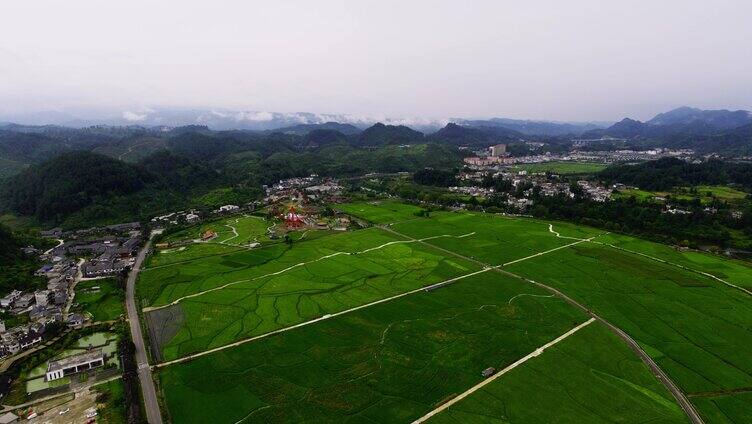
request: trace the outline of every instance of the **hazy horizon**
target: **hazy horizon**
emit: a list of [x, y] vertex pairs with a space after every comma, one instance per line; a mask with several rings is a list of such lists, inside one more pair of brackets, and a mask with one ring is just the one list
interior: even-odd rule
[[0, 117], [30, 115], [41, 112], [114, 111], [134, 121], [152, 107], [322, 114], [421, 120], [504, 118], [586, 122], [617, 121], [625, 117], [646, 120], [657, 114], [683, 105], [708, 109], [752, 109], [752, 26], [747, 22], [752, 13], [752, 1], [732, 0], [714, 2], [669, 0], [660, 2], [634, 1], [629, 7], [590, 0], [514, 2], [476, 1], [471, 5], [448, 1], [278, 2], [205, 2], [153, 3], [140, 0], [115, 5], [89, 0], [63, 3], [49, 0], [33, 2], [5, 1], [0, 14]]

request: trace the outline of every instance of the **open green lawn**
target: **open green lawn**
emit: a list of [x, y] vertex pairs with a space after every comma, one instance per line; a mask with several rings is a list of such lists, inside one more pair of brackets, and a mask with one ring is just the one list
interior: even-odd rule
[[334, 209], [376, 224], [385, 224], [414, 219], [418, 216], [415, 215], [422, 210], [420, 207], [391, 200], [373, 200], [375, 201], [349, 203], [333, 205]]
[[77, 284], [75, 288], [75, 297], [74, 302], [78, 304], [77, 308], [83, 312], [91, 314], [93, 321], [108, 321], [118, 319], [124, 312], [124, 290], [120, 288], [117, 280], [113, 278], [82, 281]]
[[[248, 248], [250, 244], [256, 242], [265, 244], [271, 242], [266, 229], [272, 224], [264, 218], [252, 215], [244, 215], [214, 220], [190, 227], [164, 237], [159, 243], [171, 243], [176, 245], [166, 248], [156, 248], [154, 253], [148, 258], [147, 267], [155, 267], [189, 261], [210, 256], [226, 254]], [[208, 230], [212, 230], [218, 235], [209, 241], [192, 243], [193, 240], [199, 240], [202, 234]]]
[[224, 226], [234, 228], [238, 235], [233, 232], [225, 237], [220, 237], [216, 240], [221, 243], [240, 245], [247, 245], [248, 243], [270, 241], [267, 234], [267, 228], [272, 224], [262, 217], [251, 215], [245, 215], [236, 217], [229, 218], [224, 221]]
[[602, 163], [554, 161], [554, 162], [515, 165], [509, 168], [512, 170], [524, 170], [530, 173], [539, 173], [550, 172], [558, 174], [586, 174], [599, 172], [607, 167], [607, 165]]
[[[475, 271], [478, 267], [462, 259], [446, 256], [438, 251], [413, 242], [405, 242], [379, 229], [374, 228], [363, 231], [298, 243], [263, 263], [245, 253], [223, 256], [219, 266], [202, 269], [207, 273], [207, 280], [219, 283], [237, 283], [225, 288], [182, 300], [179, 305], [182, 328], [162, 346], [165, 360], [184, 356], [191, 353], [225, 345], [234, 341], [274, 330], [385, 298]], [[339, 250], [320, 250], [332, 246], [331, 239], [347, 243], [349, 238], [360, 238], [369, 244], [362, 248], [341, 246], [348, 252], [361, 252], [356, 254], [336, 254]], [[177, 293], [188, 293], [175, 288], [165, 302], [178, 299]], [[174, 267], [178, 272], [173, 279], [180, 279], [186, 266]], [[253, 254], [272, 250], [268, 248], [247, 252]], [[202, 260], [191, 262], [190, 267], [201, 266]], [[141, 274], [146, 277], [162, 269], [156, 269]], [[218, 276], [222, 267], [229, 269]], [[305, 266], [293, 266], [304, 261]], [[162, 279], [168, 274], [160, 273]]]
[[490, 366], [502, 368], [585, 320], [585, 316], [560, 300], [548, 297], [524, 296], [513, 298], [521, 294], [546, 295], [541, 290], [490, 271], [440, 289], [418, 293], [268, 338], [160, 369], [158, 375], [173, 422], [233, 423], [243, 419], [247, 422], [342, 422], [348, 420], [363, 422], [408, 422], [421, 416], [451, 396], [462, 392], [482, 379], [481, 371]]
[[558, 288], [587, 306], [625, 331], [641, 345], [686, 393], [726, 390], [752, 386], [752, 338], [752, 302], [749, 296], [705, 277], [635, 255], [621, 252], [609, 247], [591, 244], [582, 244], [510, 266], [508, 270]]
[[217, 235], [211, 242], [233, 245], [240, 245], [244, 246], [254, 241], [259, 242], [268, 241], [267, 229], [272, 223], [261, 217], [253, 215], [239, 215], [226, 218], [217, 219], [199, 224], [169, 235], [161, 241], [170, 243], [200, 239], [202, 234], [208, 230], [214, 231]]
[[543, 353], [495, 380], [430, 420], [429, 423], [484, 423], [499, 422], [522, 423], [590, 423], [619, 422], [684, 423], [688, 421], [670, 393], [655, 379], [645, 364], [616, 336], [600, 323], [593, 323]]

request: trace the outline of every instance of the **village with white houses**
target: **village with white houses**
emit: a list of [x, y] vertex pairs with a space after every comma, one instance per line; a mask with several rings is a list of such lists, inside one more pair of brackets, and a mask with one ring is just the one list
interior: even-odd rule
[[24, 323], [9, 327], [6, 321], [0, 321], [0, 358], [18, 354], [39, 344], [43, 341], [49, 327], [54, 325], [75, 328], [80, 328], [90, 321], [90, 317], [71, 310], [75, 300], [77, 282], [113, 276], [129, 269], [143, 241], [140, 224], [136, 222], [75, 231], [63, 231], [57, 228], [41, 232], [41, 236], [58, 240], [58, 245], [44, 252], [39, 251], [31, 247], [25, 249], [26, 255], [36, 255], [44, 264], [34, 274], [47, 279], [46, 288], [31, 292], [13, 291], [0, 298], [0, 308], [4, 314]]

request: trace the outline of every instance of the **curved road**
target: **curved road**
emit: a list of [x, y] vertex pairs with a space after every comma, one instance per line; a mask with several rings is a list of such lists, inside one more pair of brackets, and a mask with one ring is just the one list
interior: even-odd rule
[[[703, 420], [687, 397], [671, 379], [644, 350], [640, 347], [638, 343], [625, 332], [608, 321], [594, 313], [594, 312], [557, 289], [510, 272], [500, 268], [519, 261], [514, 261], [493, 267], [480, 261], [420, 240], [417, 241], [451, 255], [491, 268], [495, 271], [521, 280], [532, 284], [551, 292], [603, 324], [623, 340], [650, 369], [654, 375], [675, 398], [679, 405], [693, 424], [704, 424]], [[385, 226], [381, 226], [386, 230], [409, 239], [415, 239]], [[555, 250], [576, 244], [576, 242], [549, 251]], [[583, 243], [592, 239], [581, 239]], [[530, 257], [541, 255], [537, 254]]]
[[126, 305], [128, 317], [132, 338], [136, 348], [136, 359], [138, 370], [138, 374], [146, 411], [146, 417], [149, 424], [162, 424], [162, 419], [155, 387], [150, 368], [148, 362], [148, 358], [141, 329], [138, 312], [135, 300], [135, 284], [140, 268], [147, 253], [151, 246], [152, 239], [155, 233], [152, 233], [152, 235], [140, 252], [129, 275], [127, 280], [126, 297]]

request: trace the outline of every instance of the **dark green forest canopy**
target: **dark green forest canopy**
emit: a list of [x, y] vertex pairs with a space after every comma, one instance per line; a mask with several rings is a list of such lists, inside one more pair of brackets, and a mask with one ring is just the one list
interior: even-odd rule
[[[146, 219], [161, 213], [187, 208], [208, 208], [218, 206], [205, 204], [208, 200], [219, 201], [216, 195], [221, 188], [224, 198], [240, 203], [259, 199], [261, 185], [275, 182], [280, 179], [315, 174], [337, 177], [357, 176], [372, 172], [389, 173], [418, 170], [423, 168], [452, 169], [460, 166], [462, 156], [456, 147], [427, 143], [421, 134], [405, 127], [375, 126], [371, 132], [374, 138], [360, 134], [346, 135], [332, 129], [314, 129], [302, 135], [275, 132], [263, 133], [244, 131], [212, 131], [204, 127], [186, 127], [163, 133], [148, 132], [141, 139], [138, 132], [125, 132], [117, 137], [105, 137], [98, 144], [90, 141], [97, 133], [69, 143], [45, 133], [35, 134], [17, 133], [18, 143], [5, 144], [5, 148], [20, 154], [25, 143], [42, 139], [51, 147], [43, 150], [49, 158], [38, 163], [25, 156], [31, 165], [23, 172], [0, 182], [0, 211], [31, 217], [43, 225], [62, 224], [69, 228], [127, 220]], [[398, 140], [422, 142], [408, 145], [383, 141], [380, 137], [389, 137], [391, 133], [402, 134]], [[360, 142], [367, 139], [376, 142], [375, 146], [360, 146]], [[137, 151], [129, 163], [116, 159], [125, 157]], [[89, 148], [109, 155], [94, 153]], [[67, 151], [74, 146], [80, 150]]]
[[82, 151], [65, 153], [39, 166], [34, 166], [11, 179], [4, 185], [2, 193], [3, 201], [9, 209], [21, 215], [35, 216], [41, 220], [54, 220], [85, 207], [104, 197], [127, 195], [138, 191], [154, 181], [154, 176], [138, 167], [104, 156]]
[[609, 167], [598, 174], [600, 178], [609, 183], [621, 183], [638, 187], [645, 190], [666, 190], [680, 186], [738, 184], [748, 189], [752, 188], [752, 164], [713, 160], [701, 163], [690, 163], [674, 158], [665, 158], [635, 165], [622, 165]]
[[0, 293], [6, 293], [15, 289], [32, 290], [44, 284], [44, 278], [34, 277], [33, 273], [40, 264], [34, 257], [26, 255], [21, 249], [27, 245], [32, 241], [39, 241], [30, 239], [14, 233], [9, 229], [0, 223]]

